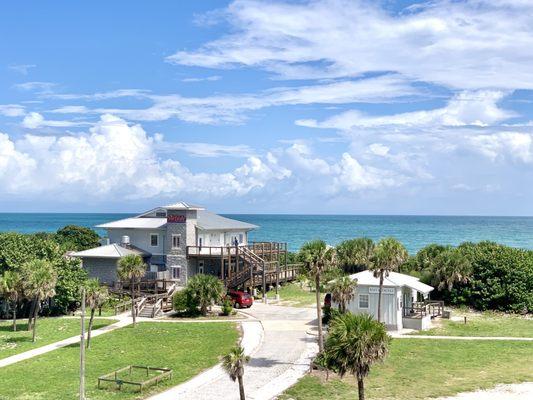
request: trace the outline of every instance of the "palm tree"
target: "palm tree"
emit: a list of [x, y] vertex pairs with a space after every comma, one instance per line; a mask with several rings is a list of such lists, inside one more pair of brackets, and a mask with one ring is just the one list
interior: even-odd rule
[[352, 280], [349, 276], [343, 276], [331, 282], [329, 286], [329, 290], [332, 296], [332, 300], [339, 305], [339, 311], [342, 313], [346, 312], [346, 305], [354, 298], [355, 294], [355, 290], [357, 286], [357, 280], [355, 279]]
[[109, 292], [107, 287], [100, 285], [98, 279], [89, 279], [86, 284], [86, 304], [90, 309], [90, 318], [88, 326], [86, 347], [90, 349], [90, 343], [94, 317], [96, 309], [102, 306], [106, 302], [109, 297]]
[[140, 255], [134, 254], [130, 254], [123, 257], [118, 260], [117, 271], [119, 278], [125, 281], [130, 280], [130, 293], [132, 304], [131, 309], [134, 328], [136, 325], [136, 318], [135, 295], [135, 284], [139, 279], [145, 275], [147, 267]]
[[394, 238], [389, 237], [380, 240], [376, 246], [372, 260], [371, 268], [374, 272], [374, 276], [379, 279], [379, 288], [378, 307], [377, 311], [378, 315], [378, 321], [381, 321], [381, 307], [383, 284], [384, 278], [388, 277], [389, 273], [398, 269], [408, 258], [408, 253], [403, 244]]
[[222, 365], [224, 369], [228, 374], [230, 378], [234, 382], [238, 379], [239, 388], [240, 400], [245, 400], [245, 396], [243, 380], [244, 370], [244, 366], [250, 359], [250, 357], [244, 354], [244, 350], [242, 346], [238, 346], [233, 348], [230, 352], [223, 357], [222, 361]]
[[5, 298], [10, 300], [11, 302], [13, 317], [13, 331], [17, 330], [16, 322], [17, 308], [19, 297], [22, 291], [22, 282], [20, 274], [15, 271], [11, 270], [7, 270], [0, 278], [0, 292]]
[[372, 239], [364, 237], [348, 240], [347, 240], [340, 243], [336, 248], [337, 255], [339, 263], [347, 272], [356, 272], [362, 268], [368, 269], [373, 255], [375, 245]]
[[224, 284], [216, 277], [211, 275], [197, 274], [190, 279], [187, 284], [187, 288], [193, 300], [199, 305], [201, 314], [205, 316], [207, 313], [208, 308], [212, 303], [221, 299], [224, 294]]
[[33, 321], [33, 332], [32, 341], [35, 342], [36, 338], [36, 330], [38, 314], [40, 310], [41, 302], [55, 295], [55, 289], [57, 281], [57, 273], [54, 268], [54, 267], [48, 260], [36, 259], [28, 262], [23, 266], [23, 280], [22, 284], [25, 295], [34, 299], [35, 306], [33, 310], [33, 316], [30, 315]]
[[384, 359], [388, 352], [388, 348], [391, 338], [387, 333], [384, 325], [377, 321], [371, 316], [367, 314], [363, 314], [355, 315], [350, 313], [346, 313], [339, 316], [332, 321], [326, 343], [325, 350], [327, 354], [329, 364], [331, 364], [341, 377], [347, 373], [351, 373], [357, 378], [358, 386], [359, 400], [364, 400], [365, 396], [364, 391], [364, 379], [369, 374], [370, 368], [373, 364]]
[[325, 241], [319, 240], [304, 243], [300, 251], [300, 256], [304, 263], [307, 272], [310, 278], [315, 281], [316, 302], [318, 325], [318, 337], [319, 351], [323, 351], [322, 310], [320, 296], [320, 280], [323, 273], [335, 264], [335, 249], [326, 245]]
[[472, 267], [468, 258], [455, 249], [447, 249], [439, 254], [435, 259], [433, 266], [433, 285], [437, 286], [439, 291], [446, 288], [451, 291], [455, 283], [466, 283], [469, 281], [472, 271]]

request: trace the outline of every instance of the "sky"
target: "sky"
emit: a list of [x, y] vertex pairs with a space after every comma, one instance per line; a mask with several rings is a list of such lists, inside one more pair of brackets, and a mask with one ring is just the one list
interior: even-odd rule
[[136, 212], [181, 200], [226, 213], [401, 214], [434, 215], [533, 215], [533, 2], [528, 0], [400, 1], [325, 0], [321, 1], [116, 1], [33, 1], [3, 2], [0, 11], [0, 212]]

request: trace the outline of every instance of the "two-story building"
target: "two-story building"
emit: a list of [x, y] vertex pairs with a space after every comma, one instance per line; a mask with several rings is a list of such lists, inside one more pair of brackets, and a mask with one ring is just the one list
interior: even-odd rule
[[248, 234], [256, 225], [224, 217], [210, 212], [199, 206], [180, 202], [166, 206], [158, 207], [133, 217], [98, 225], [97, 227], [107, 231], [107, 242], [103, 246], [71, 254], [82, 260], [82, 264], [91, 277], [99, 278], [102, 283], [113, 285], [118, 281], [117, 272], [117, 263], [120, 258], [128, 254], [137, 254], [144, 258], [147, 265], [146, 279], [175, 281], [182, 285], [186, 284], [188, 277], [200, 273], [211, 274], [222, 278], [228, 287], [251, 287], [260, 285], [265, 286], [267, 279], [271, 285], [279, 283], [280, 266], [286, 264], [286, 244], [269, 242], [249, 243]]

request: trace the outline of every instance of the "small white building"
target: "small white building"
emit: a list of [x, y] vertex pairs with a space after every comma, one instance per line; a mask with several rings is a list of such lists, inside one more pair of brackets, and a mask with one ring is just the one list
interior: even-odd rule
[[[388, 277], [384, 279], [382, 293], [381, 310], [382, 320], [388, 329], [395, 330], [400, 330], [404, 328], [421, 330], [430, 328], [431, 317], [442, 313], [442, 302], [428, 303], [429, 294], [434, 288], [423, 283], [416, 277], [394, 272], [390, 272]], [[367, 313], [378, 319], [377, 311], [379, 294], [379, 278], [374, 277], [373, 271], [366, 270], [349, 276], [353, 280], [357, 280], [357, 286], [354, 298], [347, 305], [347, 310], [355, 314]]]

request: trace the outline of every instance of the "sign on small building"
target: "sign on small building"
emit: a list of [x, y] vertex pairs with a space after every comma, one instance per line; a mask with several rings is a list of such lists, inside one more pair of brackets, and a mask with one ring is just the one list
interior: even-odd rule
[[[395, 288], [385, 287], [383, 287], [382, 290], [382, 294], [394, 294], [395, 292]], [[378, 294], [379, 292], [379, 287], [369, 287], [369, 293], [374, 294]]]
[[183, 215], [168, 215], [167, 218], [167, 223], [185, 223], [186, 221], [186, 217]]

